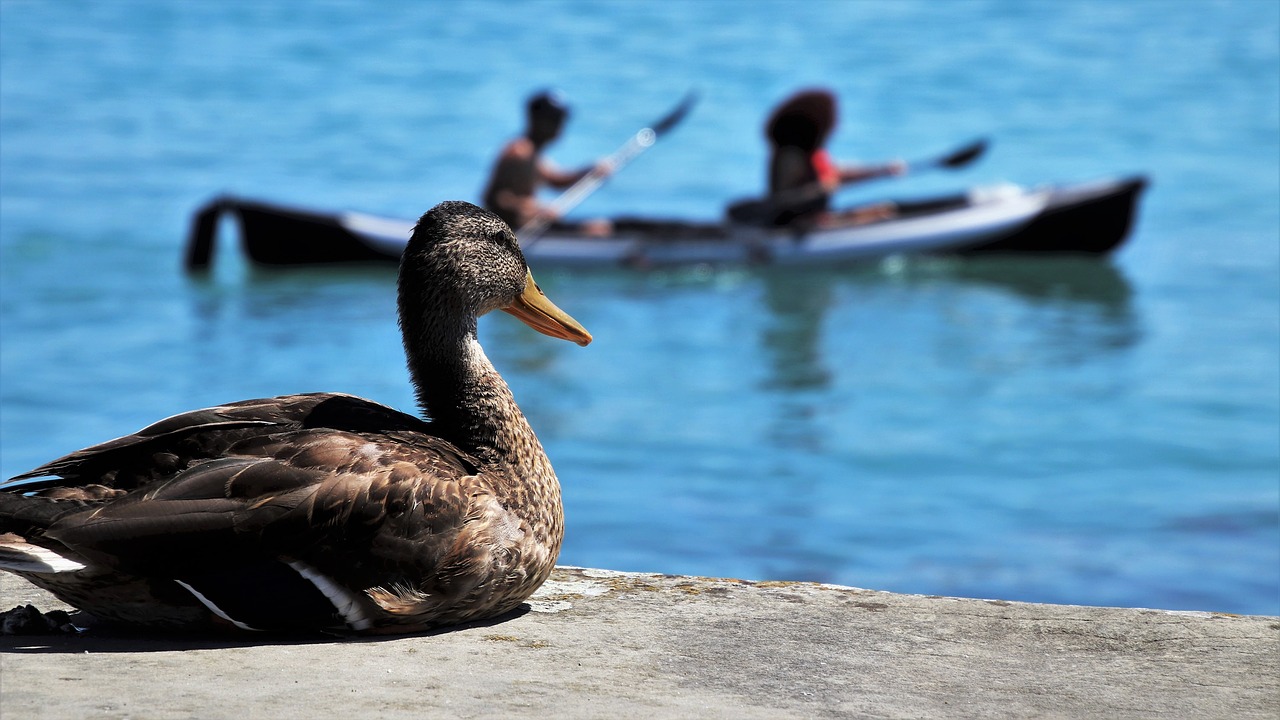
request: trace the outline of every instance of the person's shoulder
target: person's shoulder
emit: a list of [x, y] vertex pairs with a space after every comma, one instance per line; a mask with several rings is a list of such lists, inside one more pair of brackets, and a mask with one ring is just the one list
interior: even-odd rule
[[528, 160], [533, 158], [536, 153], [533, 143], [527, 137], [519, 137], [511, 141], [503, 148], [502, 157], [517, 160]]

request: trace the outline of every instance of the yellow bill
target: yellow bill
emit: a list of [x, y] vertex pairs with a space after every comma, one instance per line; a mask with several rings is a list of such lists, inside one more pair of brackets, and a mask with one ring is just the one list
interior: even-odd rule
[[544, 295], [529, 272], [526, 279], [526, 284], [523, 294], [503, 310], [515, 316], [534, 329], [549, 336], [572, 341], [582, 346], [588, 345], [592, 340], [591, 334], [569, 315], [561, 310]]

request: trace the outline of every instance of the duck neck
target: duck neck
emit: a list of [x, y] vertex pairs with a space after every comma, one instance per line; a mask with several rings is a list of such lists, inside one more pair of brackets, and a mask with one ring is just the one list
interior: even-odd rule
[[506, 463], [522, 476], [532, 479], [554, 479], [554, 473], [542, 447], [515, 401], [509, 388], [488, 359], [478, 341], [473, 323], [449, 333], [434, 333], [435, 341], [408, 348], [409, 368], [420, 407], [432, 421], [435, 433], [487, 463]]

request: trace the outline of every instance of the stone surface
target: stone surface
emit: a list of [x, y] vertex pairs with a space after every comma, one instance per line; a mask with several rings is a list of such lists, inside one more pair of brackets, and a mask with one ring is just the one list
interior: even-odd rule
[[[1050, 605], [904, 595], [808, 583], [757, 582], [560, 568], [523, 610], [499, 621], [422, 636], [374, 639], [296, 639], [256, 636], [182, 638], [137, 636], [95, 628], [80, 636], [0, 637], [0, 716], [7, 720], [30, 718], [282, 718], [302, 717], [457, 718], [738, 718], [843, 717], [942, 718], [1123, 717], [1280, 718], [1280, 618]], [[0, 610], [29, 602], [46, 611], [63, 606], [15, 576], [0, 576]]]

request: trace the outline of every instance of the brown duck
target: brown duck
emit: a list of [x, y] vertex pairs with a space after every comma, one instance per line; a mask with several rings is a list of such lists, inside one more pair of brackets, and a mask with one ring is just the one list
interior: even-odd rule
[[544, 581], [554, 566], [564, 533], [559, 483], [543, 448], [477, 340], [477, 318], [494, 309], [506, 310], [544, 334], [587, 345], [592, 336], [540, 293], [511, 230], [498, 217], [465, 202], [444, 202], [420, 217], [401, 261], [398, 283], [398, 311], [409, 370], [426, 421], [350, 394], [317, 393], [244, 401], [172, 416], [131, 435], [78, 451], [8, 481], [0, 490], [0, 568], [16, 573], [81, 610], [108, 621], [163, 628], [232, 626], [247, 630], [401, 633], [499, 615], [515, 608]]

